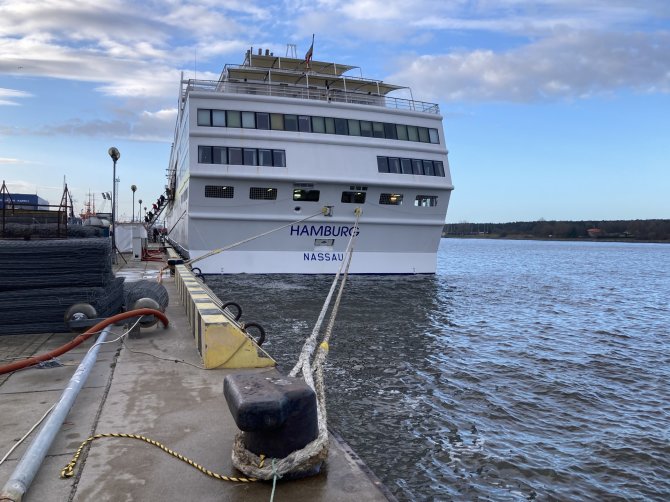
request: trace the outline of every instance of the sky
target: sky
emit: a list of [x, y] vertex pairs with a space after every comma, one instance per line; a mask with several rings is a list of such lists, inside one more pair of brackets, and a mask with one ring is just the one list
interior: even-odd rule
[[[138, 200], [153, 201], [163, 192], [175, 122], [180, 76], [216, 81], [225, 63], [240, 64], [248, 47], [268, 48], [276, 55], [286, 55], [291, 43], [302, 58], [315, 34], [314, 59], [357, 65], [354, 74], [411, 87], [414, 99], [440, 104], [454, 187], [446, 221], [450, 223], [549, 220], [596, 220], [670, 218], [670, 2], [666, 0], [154, 0], [0, 0], [0, 180], [5, 180], [12, 193], [35, 193], [58, 205], [66, 181], [78, 211], [93, 193], [97, 210], [111, 210], [100, 194], [111, 191], [113, 177], [108, 148], [115, 145], [122, 153], [117, 165], [120, 219], [129, 219], [140, 210]], [[138, 186], [133, 204], [131, 185]]]

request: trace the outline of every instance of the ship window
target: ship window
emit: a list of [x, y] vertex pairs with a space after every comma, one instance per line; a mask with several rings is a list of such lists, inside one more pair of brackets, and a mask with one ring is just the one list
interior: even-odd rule
[[368, 121], [360, 121], [361, 136], [367, 137], [371, 137], [373, 136], [372, 127], [372, 123]]
[[284, 115], [284, 129], [288, 131], [297, 131], [298, 129], [298, 125], [297, 116], [295, 115]]
[[325, 119], [326, 133], [329, 134], [335, 134], [335, 122], [333, 118], [327, 117]]
[[389, 158], [385, 157], [378, 156], [377, 158], [378, 168], [378, 172], [383, 173], [387, 173], [389, 172], [388, 159]]
[[412, 159], [413, 173], [413, 174], [418, 175], [422, 175], [424, 174], [423, 165], [422, 161], [418, 159]]
[[312, 131], [316, 133], [325, 133], [325, 124], [324, 117], [321, 117], [316, 116], [312, 117]]
[[228, 150], [229, 164], [234, 165], [243, 165], [243, 159], [242, 148], [233, 147], [229, 147]]
[[405, 158], [401, 159], [401, 170], [402, 174], [412, 174], [412, 163], [411, 159], [408, 159]]
[[226, 112], [223, 110], [212, 110], [212, 125], [218, 127], [225, 127], [226, 125]]
[[198, 146], [198, 163], [204, 163], [208, 164], [212, 163], [212, 146]]
[[442, 161], [434, 161], [435, 173], [436, 176], [444, 177], [445, 175], [444, 166]]
[[266, 130], [270, 129], [270, 117], [268, 113], [257, 112], [256, 115], [256, 125], [257, 129], [261, 129]]
[[262, 166], [271, 166], [273, 165], [272, 160], [272, 151], [268, 149], [259, 149], [258, 152], [258, 160], [259, 160], [258, 164]]
[[419, 127], [418, 130], [419, 136], [419, 140], [422, 142], [429, 142], [429, 138], [428, 129], [424, 127]]
[[425, 175], [433, 176], [435, 175], [433, 161], [431, 160], [423, 160], [423, 164], [424, 172]]
[[347, 120], [345, 119], [339, 118], [335, 118], [334, 120], [335, 130], [335, 134], [342, 135], [346, 135], [348, 134], [347, 125]]
[[273, 113], [272, 115], [271, 113], [271, 129], [274, 130], [284, 130], [283, 114], [277, 114]]
[[205, 185], [205, 197], [210, 198], [234, 198], [234, 187], [228, 186], [219, 186]]
[[398, 139], [397, 137], [397, 133], [395, 124], [388, 123], [384, 123], [383, 126], [384, 130], [384, 134], [387, 139]]
[[389, 169], [389, 173], [400, 173], [400, 159], [398, 158], [390, 158], [388, 159]]
[[417, 195], [413, 204], [418, 207], [433, 207], [437, 206], [437, 202], [438, 198], [437, 196], [429, 195]]
[[396, 127], [397, 139], [402, 140], [408, 140], [408, 135], [407, 126], [398, 124]]
[[304, 116], [300, 115], [302, 116], [298, 116], [298, 130], [301, 132], [311, 132], [310, 121], [310, 117], [308, 116]]
[[256, 149], [252, 149], [244, 148], [243, 151], [243, 155], [244, 165], [254, 166], [258, 165], [257, 158], [257, 153]]
[[276, 167], [284, 167], [286, 166], [286, 162], [285, 151], [281, 150], [274, 150], [272, 151], [273, 157], [273, 165]]
[[227, 164], [227, 151], [226, 147], [212, 147], [212, 163], [217, 164]]
[[311, 201], [315, 202], [319, 201], [320, 194], [320, 190], [315, 190], [293, 189], [293, 201]]
[[250, 199], [259, 200], [277, 200], [277, 188], [254, 187], [250, 187], [249, 197]]
[[376, 138], [384, 138], [384, 127], [383, 123], [377, 122], [373, 122], [373, 136]]
[[256, 128], [255, 117], [255, 113], [253, 112], [242, 112], [242, 127], [245, 128]]
[[419, 139], [418, 130], [416, 126], [408, 126], [408, 135], [409, 141], [417, 141], [418, 143]]
[[211, 110], [207, 109], [198, 109], [197, 112], [197, 125], [200, 126], [211, 126]]
[[430, 128], [428, 131], [429, 133], [429, 137], [430, 143], [433, 143], [438, 144], [439, 142], [439, 135], [438, 130], [434, 128]]
[[360, 123], [358, 120], [349, 119], [351, 120], [348, 120], [348, 125], [349, 135], [356, 136], [361, 136]]
[[237, 128], [241, 127], [241, 115], [239, 111], [233, 111], [229, 110], [228, 112], [227, 110], [227, 123], [228, 127], [233, 127]]
[[344, 191], [342, 193], [341, 202], [344, 203], [361, 203], [359, 204], [365, 203], [366, 196], [366, 192]]
[[403, 195], [395, 193], [381, 193], [379, 203], [383, 205], [401, 205], [403, 200]]

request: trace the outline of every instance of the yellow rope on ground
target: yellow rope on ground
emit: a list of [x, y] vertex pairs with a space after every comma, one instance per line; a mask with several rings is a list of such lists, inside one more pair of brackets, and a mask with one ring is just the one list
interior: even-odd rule
[[[176, 458], [192, 466], [207, 476], [223, 481], [246, 483], [259, 481], [254, 478], [226, 476], [213, 472], [181, 454], [154, 440], [140, 435], [121, 433], [104, 433], [102, 434], [97, 434], [88, 438], [81, 444], [71, 460], [62, 470], [60, 474], [61, 479], [74, 476], [74, 468], [84, 447], [89, 443], [97, 439], [110, 437], [119, 438], [127, 438], [140, 440], [157, 447]], [[262, 469], [265, 456], [261, 455], [258, 467]]]

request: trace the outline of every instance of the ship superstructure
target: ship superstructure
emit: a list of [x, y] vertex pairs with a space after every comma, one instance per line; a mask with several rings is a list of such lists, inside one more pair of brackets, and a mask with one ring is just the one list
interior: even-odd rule
[[[202, 273], [332, 273], [340, 266], [355, 218], [356, 207], [362, 211], [351, 273], [435, 273], [436, 255], [452, 187], [439, 107], [435, 104], [387, 96], [391, 92], [404, 88], [377, 80], [348, 76], [355, 66], [283, 57], [250, 49], [242, 65], [226, 65], [218, 81], [182, 80], [179, 108], [168, 173], [166, 224], [171, 242], [190, 259], [287, 224], [285, 228], [197, 262]], [[329, 215], [320, 214], [301, 223], [289, 224], [320, 212], [326, 206]]]

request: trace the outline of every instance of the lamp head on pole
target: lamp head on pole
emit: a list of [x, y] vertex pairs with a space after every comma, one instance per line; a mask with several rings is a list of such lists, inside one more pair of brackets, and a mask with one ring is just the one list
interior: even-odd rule
[[120, 153], [118, 149], [115, 147], [110, 147], [108, 151], [108, 153], [114, 162], [118, 161], [120, 157]]
[[142, 201], [140, 198], [139, 201], [138, 201], [141, 207]]
[[131, 184], [131, 190], [133, 193], [137, 190], [137, 186], [133, 184], [132, 186]]

